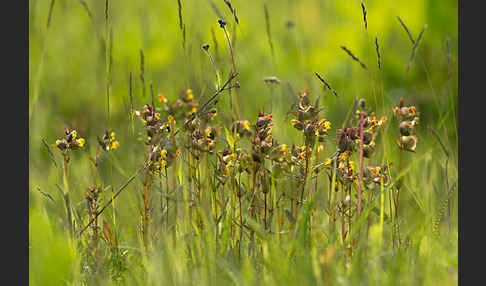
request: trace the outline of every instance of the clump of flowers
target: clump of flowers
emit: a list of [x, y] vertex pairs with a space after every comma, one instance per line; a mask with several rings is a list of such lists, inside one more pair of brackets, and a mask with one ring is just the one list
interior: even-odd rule
[[269, 155], [269, 159], [273, 161], [272, 167], [272, 171], [271, 173], [273, 178], [277, 179], [281, 177], [284, 173], [288, 173], [293, 171], [293, 167], [295, 163], [292, 159], [292, 149], [285, 144], [278, 144], [272, 149]]
[[233, 122], [231, 129], [232, 133], [236, 133], [239, 138], [246, 136], [250, 137], [252, 134], [250, 127], [250, 122], [247, 120], [241, 120]]
[[183, 89], [179, 94], [179, 98], [174, 101], [170, 101], [162, 94], [158, 94], [158, 100], [164, 104], [163, 108], [166, 113], [173, 116], [178, 120], [180, 120], [198, 111], [198, 103], [194, 101], [194, 92], [190, 89]]
[[338, 151], [340, 153], [348, 152], [350, 153], [356, 150], [356, 141], [357, 139], [359, 143], [359, 133], [358, 128], [354, 127], [349, 128], [345, 127], [342, 129], [338, 129], [336, 132], [336, 136]]
[[152, 146], [149, 154], [150, 168], [151, 171], [157, 174], [166, 168], [171, 165], [171, 164], [179, 155], [179, 151], [170, 143], [165, 143], [167, 144], [155, 145]]
[[67, 151], [80, 149], [85, 147], [85, 139], [80, 137], [78, 137], [77, 132], [76, 130], [71, 130], [68, 128], [66, 128], [65, 133], [66, 134], [65, 138], [60, 139], [56, 140], [55, 144], [57, 148], [58, 148], [62, 151]]
[[[379, 128], [385, 124], [387, 120], [386, 116], [381, 117], [379, 120], [376, 117], [375, 113], [372, 112], [371, 114], [365, 113], [363, 120], [363, 158], [370, 158], [376, 147], [375, 140], [378, 128]], [[356, 130], [358, 133], [357, 145], [359, 145], [359, 133], [358, 128], [353, 128], [353, 134]], [[360, 116], [360, 112], [366, 112], [364, 111], [357, 111], [357, 118], [361, 117]]]
[[312, 148], [315, 143], [315, 139], [317, 136], [319, 143], [324, 141], [328, 131], [331, 127], [331, 122], [325, 119], [318, 120], [318, 114], [320, 110], [318, 108], [318, 99], [316, 100], [315, 105], [311, 105], [308, 94], [305, 90], [299, 97], [298, 108], [296, 114], [297, 119], [292, 119], [291, 122], [292, 126], [296, 129], [303, 132], [305, 139], [306, 143]]
[[354, 161], [350, 160], [350, 151], [346, 151], [337, 156], [337, 167], [336, 171], [337, 177], [343, 185], [347, 185], [351, 184], [356, 180], [357, 176], [356, 171], [356, 167]]
[[274, 145], [273, 136], [272, 138], [271, 130], [273, 126], [272, 113], [265, 115], [263, 110], [259, 110], [257, 121], [255, 126], [256, 130], [256, 133], [252, 141], [252, 155], [253, 161], [258, 164], [263, 162]]
[[218, 164], [216, 170], [216, 178], [220, 184], [225, 185], [229, 178], [231, 178], [235, 174], [236, 166], [238, 162], [238, 152], [232, 152], [230, 148], [225, 148], [220, 156], [218, 153]]
[[106, 151], [108, 151], [116, 149], [119, 147], [119, 143], [116, 139], [116, 135], [114, 131], [112, 130], [106, 129], [106, 130], [102, 137], [97, 137], [98, 142], [102, 149]]
[[154, 106], [146, 104], [141, 112], [137, 110], [134, 110], [133, 113], [135, 116], [139, 117], [143, 124], [145, 129], [146, 133], [145, 143], [148, 145], [156, 143], [160, 138], [159, 134], [165, 131], [170, 133], [170, 128], [168, 124], [162, 122], [161, 119], [160, 114], [156, 112]]
[[160, 114], [155, 112], [155, 108], [151, 105], [145, 104], [142, 112], [135, 110], [132, 112], [140, 118], [144, 125], [146, 132], [146, 137], [145, 144], [150, 145], [149, 155], [148, 157], [150, 165], [150, 170], [154, 172], [158, 172], [170, 165], [171, 163], [179, 154], [174, 137], [174, 130], [176, 122], [173, 116], [169, 115], [166, 122], [162, 121]]
[[[218, 126], [210, 125], [210, 120], [215, 116], [204, 116], [200, 117], [196, 117], [192, 119], [186, 117], [184, 128], [188, 135], [190, 143], [189, 148], [191, 150], [191, 154], [199, 161], [201, 152], [207, 152], [211, 153], [215, 150], [216, 146], [216, 140], [219, 134], [219, 130]], [[210, 112], [209, 114], [214, 114]]]
[[394, 115], [398, 118], [399, 122], [400, 139], [397, 140], [397, 144], [401, 149], [414, 152], [415, 151], [418, 140], [417, 136], [413, 134], [414, 127], [419, 124], [419, 118], [417, 114], [415, 106], [404, 106], [404, 101], [401, 97], [399, 105], [393, 108]]
[[385, 164], [373, 167], [369, 166], [364, 169], [363, 171], [363, 175], [364, 181], [367, 187], [367, 189], [372, 190], [381, 185], [381, 184], [386, 185], [387, 185], [389, 181], [389, 177], [387, 173], [388, 169], [390, 168], [392, 164], [390, 162], [389, 164]]

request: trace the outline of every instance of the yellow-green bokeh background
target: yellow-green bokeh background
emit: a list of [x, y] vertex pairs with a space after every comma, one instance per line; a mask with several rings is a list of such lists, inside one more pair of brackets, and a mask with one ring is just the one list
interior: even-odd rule
[[[286, 84], [290, 83], [296, 92], [308, 89], [312, 96], [321, 95], [326, 117], [331, 120], [335, 129], [339, 128], [356, 97], [366, 99], [368, 105], [379, 114], [391, 115], [391, 108], [403, 96], [407, 103], [416, 105], [421, 117], [419, 152], [426, 163], [424, 170], [414, 170], [417, 175], [408, 182], [418, 193], [427, 188], [422, 198], [424, 213], [434, 212], [438, 203], [433, 197], [435, 191], [444, 189], [443, 170], [443, 156], [435, 138], [426, 130], [427, 126], [435, 128], [452, 152], [450, 170], [451, 181], [457, 177], [457, 70], [458, 12], [457, 1], [422, 0], [390, 1], [381, 0], [363, 1], [367, 10], [368, 30], [364, 30], [362, 10], [358, 0], [247, 1], [233, 0], [240, 23], [234, 31], [234, 22], [223, 0], [182, 0], [182, 15], [186, 31], [186, 50], [182, 46], [182, 35], [179, 26], [177, 1], [142, 1], [114, 0], [110, 2], [109, 18], [113, 33], [112, 87], [110, 101], [111, 121], [107, 122], [105, 46], [105, 1], [86, 0], [92, 19], [80, 1], [57, 0], [54, 5], [49, 30], [46, 25], [51, 0], [29, 0], [29, 141], [30, 201], [29, 208], [30, 278], [33, 285], [59, 285], [53, 279], [61, 281], [71, 280], [75, 272], [69, 265], [77, 264], [73, 246], [65, 243], [58, 216], [63, 207], [54, 183], [60, 183], [60, 173], [53, 168], [40, 138], [52, 143], [61, 136], [66, 125], [76, 128], [81, 136], [87, 138], [87, 153], [94, 155], [97, 135], [101, 135], [108, 125], [114, 128], [121, 143], [115, 156], [118, 163], [114, 171], [114, 185], [119, 186], [138, 166], [143, 149], [130, 133], [128, 98], [128, 73], [133, 72], [135, 105], [139, 108], [150, 100], [148, 83], [153, 83], [155, 92], [174, 99], [182, 88], [192, 88], [197, 99], [209, 96], [214, 89], [215, 77], [209, 61], [201, 46], [208, 43], [218, 66], [225, 78], [231, 68], [231, 59], [224, 35], [217, 23], [218, 16], [212, 6], [213, 2], [228, 24], [231, 37], [236, 32], [234, 45], [240, 85], [240, 108], [243, 117], [253, 120], [258, 109], [273, 110], [276, 124], [274, 133], [277, 140], [291, 144], [300, 140], [283, 117], [293, 101]], [[72, 184], [74, 204], [82, 204], [83, 192], [91, 181], [88, 159], [80, 152], [73, 155], [73, 171]], [[125, 198], [126, 204], [120, 204], [120, 221], [128, 225], [123, 234], [128, 244], [135, 243], [137, 212], [135, 191], [129, 188]], [[397, 15], [403, 19], [415, 39], [423, 27], [428, 25], [409, 73], [404, 75], [412, 50], [412, 44], [397, 20]], [[147, 87], [147, 97], [143, 99], [140, 79], [140, 49], [144, 50]], [[320, 72], [339, 93], [338, 99], [324, 90], [313, 72]], [[368, 66], [370, 72], [366, 72], [340, 49], [344, 44]], [[274, 53], [272, 57], [267, 35], [264, 13], [264, 2], [268, 8]], [[383, 71], [378, 71], [374, 41], [375, 35], [379, 41]], [[59, 199], [52, 205], [36, 191], [37, 186]], [[277, 86], [270, 86], [261, 80], [266, 76], [277, 76], [282, 82]], [[225, 117], [230, 120], [229, 103], [227, 97], [223, 102]], [[450, 40], [450, 63], [448, 59], [446, 39]], [[396, 162], [398, 155], [390, 151], [389, 157]], [[294, 24], [292, 29], [285, 25], [290, 19]], [[217, 43], [215, 47], [212, 29]]]

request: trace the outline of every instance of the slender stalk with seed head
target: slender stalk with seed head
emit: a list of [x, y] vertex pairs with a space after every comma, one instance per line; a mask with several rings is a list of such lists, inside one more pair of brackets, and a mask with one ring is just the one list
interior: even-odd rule
[[[226, 29], [226, 22], [219, 18], [218, 22], [221, 28], [223, 29], [230, 51], [232, 62], [233, 73], [236, 73], [236, 67], [234, 54], [233, 49], [229, 35]], [[239, 118], [239, 92], [238, 88], [236, 88], [235, 93], [235, 99], [236, 103], [235, 106], [235, 113], [237, 118]]]

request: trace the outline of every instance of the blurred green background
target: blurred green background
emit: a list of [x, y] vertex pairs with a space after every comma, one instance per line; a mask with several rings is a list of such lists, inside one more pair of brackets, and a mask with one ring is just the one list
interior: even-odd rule
[[[224, 1], [182, 0], [182, 16], [185, 27], [185, 49], [182, 43], [183, 35], [180, 29], [177, 1], [137, 1], [119, 0], [110, 2], [109, 21], [112, 28], [112, 76], [110, 104], [111, 122], [107, 120], [105, 37], [105, 1], [54, 1], [49, 29], [47, 25], [51, 0], [29, 0], [29, 159], [30, 181], [29, 229], [31, 282], [40, 285], [58, 285], [51, 279], [68, 280], [75, 274], [66, 269], [66, 265], [75, 261], [72, 247], [63, 243], [60, 225], [62, 205], [60, 196], [53, 205], [37, 192], [37, 186], [54, 196], [58, 195], [55, 184], [61, 182], [61, 173], [54, 168], [42, 143], [42, 137], [51, 144], [61, 137], [66, 126], [76, 128], [81, 136], [87, 139], [87, 150], [73, 154], [72, 189], [74, 193], [73, 204], [82, 205], [84, 191], [91, 181], [89, 162], [83, 152], [94, 155], [96, 146], [96, 136], [102, 134], [109, 124], [116, 132], [121, 145], [114, 155], [117, 164], [113, 174], [115, 185], [120, 185], [141, 163], [137, 155], [143, 154], [142, 144], [130, 133], [128, 73], [133, 72], [135, 108], [150, 102], [149, 84], [153, 83], [155, 94], [161, 93], [174, 100], [182, 88], [192, 88], [197, 100], [208, 97], [215, 89], [215, 76], [207, 56], [200, 46], [207, 43], [224, 80], [231, 68], [231, 59], [224, 35], [217, 22], [218, 18], [226, 19], [233, 44], [240, 88], [240, 112], [245, 119], [255, 120], [257, 109], [263, 108], [274, 113], [276, 139], [284, 143], [301, 142], [296, 132], [284, 118], [296, 95], [289, 92], [288, 83], [296, 93], [307, 89], [314, 98], [320, 94], [325, 117], [333, 123], [333, 131], [340, 127], [356, 98], [365, 98], [368, 107], [391, 119], [391, 109], [402, 96], [407, 104], [416, 105], [420, 115], [418, 156], [407, 159], [410, 163], [424, 154], [425, 160], [414, 179], [408, 179], [411, 187], [419, 192], [430, 183], [434, 185], [423, 199], [425, 209], [435, 209], [438, 202], [429, 198], [444, 190], [443, 170], [444, 156], [435, 138], [425, 127], [431, 127], [438, 131], [444, 143], [452, 151], [449, 169], [451, 181], [457, 178], [457, 66], [458, 11], [457, 1], [421, 0], [395, 1], [362, 1], [366, 5], [368, 29], [364, 29], [361, 0], [324, 1], [309, 0], [295, 1], [231, 1], [240, 22], [237, 26]], [[124, 229], [122, 237], [133, 243], [138, 222], [135, 189], [131, 187], [121, 198], [129, 202], [120, 206], [120, 220], [134, 227]], [[404, 74], [414, 46], [398, 21], [397, 16], [404, 20], [415, 40], [423, 27], [427, 25], [409, 72]], [[143, 99], [140, 79], [140, 50], [144, 51], [147, 94]], [[321, 74], [338, 93], [338, 98], [323, 89], [313, 72]], [[341, 49], [343, 44], [367, 65], [369, 71], [365, 71]], [[230, 101], [224, 96], [222, 114], [230, 121]], [[270, 35], [274, 51], [272, 55], [267, 32], [264, 5], [268, 8]], [[378, 70], [375, 46], [376, 36], [380, 47], [382, 71]], [[278, 85], [270, 85], [262, 80], [267, 76], [277, 76], [282, 82]], [[399, 136], [393, 124], [390, 128], [391, 135]], [[414, 195], [405, 195], [404, 200], [413, 200]], [[397, 154], [390, 154], [390, 159], [397, 161]], [[48, 240], [50, 244], [42, 244], [39, 240]]]

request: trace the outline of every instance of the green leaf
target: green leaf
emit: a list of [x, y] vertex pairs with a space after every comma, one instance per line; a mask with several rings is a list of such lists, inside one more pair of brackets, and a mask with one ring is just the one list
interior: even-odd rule
[[234, 146], [235, 142], [234, 138], [227, 128], [225, 126], [225, 129], [226, 139], [231, 148], [231, 150], [234, 150]]

